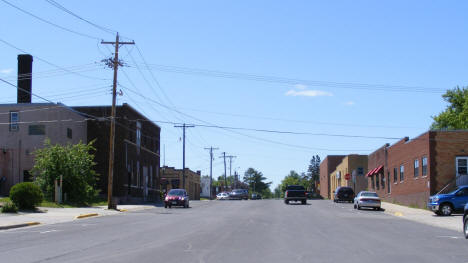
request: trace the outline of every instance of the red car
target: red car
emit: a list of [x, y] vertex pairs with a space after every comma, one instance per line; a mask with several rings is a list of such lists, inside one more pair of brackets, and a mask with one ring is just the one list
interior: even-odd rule
[[189, 206], [189, 197], [185, 189], [171, 189], [167, 194], [164, 201], [165, 205], [165, 208], [169, 207], [170, 208], [173, 206], [183, 206], [184, 208], [188, 208]]

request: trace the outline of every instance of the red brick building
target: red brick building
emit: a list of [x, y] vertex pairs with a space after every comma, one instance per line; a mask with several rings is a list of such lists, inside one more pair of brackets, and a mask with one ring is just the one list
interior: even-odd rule
[[[406, 205], [425, 207], [429, 196], [438, 192], [450, 183], [454, 183], [459, 176], [467, 174], [468, 164], [468, 131], [429, 131], [411, 140], [407, 136], [391, 146], [387, 144], [378, 149], [369, 155], [368, 162], [368, 188], [374, 190], [386, 201], [400, 203]], [[458, 184], [464, 184], [467, 182], [458, 182]]]
[[346, 155], [328, 155], [320, 164], [320, 195], [324, 198], [331, 198], [330, 191], [330, 173], [334, 171], [336, 168], [341, 162], [345, 156]]

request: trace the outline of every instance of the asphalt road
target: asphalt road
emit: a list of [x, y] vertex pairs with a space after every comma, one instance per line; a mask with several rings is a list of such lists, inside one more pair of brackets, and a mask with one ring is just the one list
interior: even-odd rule
[[109, 216], [77, 220], [72, 222], [4, 231], [0, 232], [0, 262], [165, 262], [211, 262], [215, 263], [246, 262], [360, 262], [413, 262], [468, 262], [468, 241], [462, 237], [462, 233], [434, 227], [403, 219], [380, 212], [354, 210], [351, 204], [335, 204], [329, 201], [320, 200], [308, 201], [309, 205], [286, 205], [280, 200], [250, 200], [248, 201], [211, 201], [192, 202], [190, 209], [176, 208], [168, 209], [158, 208]]

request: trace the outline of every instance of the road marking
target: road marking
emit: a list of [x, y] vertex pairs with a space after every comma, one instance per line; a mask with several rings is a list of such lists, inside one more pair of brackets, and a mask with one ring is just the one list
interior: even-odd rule
[[437, 236], [437, 238], [447, 238], [456, 239], [460, 239], [463, 237], [453, 236]]
[[38, 233], [43, 234], [53, 232], [57, 232], [58, 230], [52, 229], [54, 230], [43, 231]]
[[400, 212], [395, 212], [394, 215], [400, 217], [402, 217], [404, 215]]

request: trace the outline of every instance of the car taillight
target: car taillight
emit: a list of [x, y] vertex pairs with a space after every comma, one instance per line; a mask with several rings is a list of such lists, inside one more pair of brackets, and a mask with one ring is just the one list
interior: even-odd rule
[[288, 197], [288, 191], [285, 192], [286, 197]]

